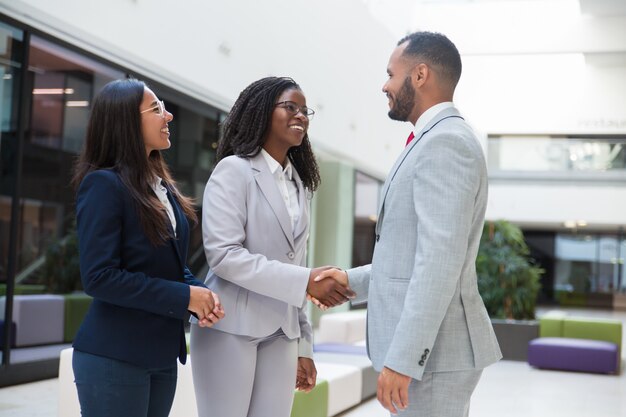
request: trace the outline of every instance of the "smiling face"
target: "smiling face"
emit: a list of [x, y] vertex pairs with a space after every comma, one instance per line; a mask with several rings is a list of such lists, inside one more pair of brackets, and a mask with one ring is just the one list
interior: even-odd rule
[[[293, 147], [301, 145], [304, 138], [308, 130], [309, 122], [308, 118], [300, 111], [294, 114], [283, 106], [276, 106], [272, 114], [271, 124], [263, 148], [279, 162], [283, 163], [289, 149]], [[284, 91], [274, 102], [278, 103], [287, 101], [295, 103], [300, 108], [306, 106], [306, 99], [301, 90], [292, 88]]]
[[416, 91], [412, 83], [409, 63], [401, 56], [407, 44], [405, 43], [396, 48], [393, 52], [388, 63], [387, 72], [389, 77], [382, 90], [387, 95], [389, 102], [389, 117], [394, 120], [403, 121], [407, 121], [411, 120], [416, 106]]
[[169, 134], [168, 123], [173, 120], [173, 115], [163, 108], [163, 114], [161, 115], [158, 98], [147, 86], [144, 90], [143, 99], [139, 109], [141, 113], [142, 127], [142, 134], [145, 147], [148, 155], [155, 150], [163, 150], [168, 149], [171, 145], [169, 138]]

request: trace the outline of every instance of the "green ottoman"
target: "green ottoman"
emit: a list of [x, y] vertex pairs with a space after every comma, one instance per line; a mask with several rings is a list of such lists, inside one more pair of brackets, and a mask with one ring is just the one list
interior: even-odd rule
[[605, 319], [585, 318], [569, 317], [563, 320], [563, 330], [562, 337], [594, 340], [611, 342], [618, 346], [618, 350], [621, 357], [622, 329], [622, 322], [618, 320]]
[[64, 342], [68, 343], [72, 342], [87, 312], [92, 301], [92, 297], [82, 293], [76, 294], [68, 294], [64, 295], [65, 301]]
[[[45, 293], [46, 289], [44, 285], [36, 285], [25, 284], [21, 285], [16, 285], [14, 288], [14, 295], [22, 295], [41, 294]], [[6, 295], [6, 284], [0, 284], [0, 296]]]
[[318, 379], [315, 387], [311, 392], [307, 393], [299, 391], [295, 391], [294, 400], [291, 413], [291, 417], [327, 417], [328, 405], [328, 381]]
[[538, 321], [540, 322], [539, 331], [539, 337], [563, 337], [563, 321], [564, 317], [543, 317]]

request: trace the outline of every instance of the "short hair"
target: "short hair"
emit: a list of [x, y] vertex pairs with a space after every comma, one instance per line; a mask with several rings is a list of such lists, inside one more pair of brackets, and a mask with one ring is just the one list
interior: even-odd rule
[[399, 46], [407, 42], [407, 45], [403, 52], [402, 56], [423, 59], [425, 63], [433, 66], [443, 79], [448, 82], [454, 90], [460, 78], [462, 70], [462, 65], [460, 55], [455, 45], [444, 35], [440, 33], [424, 31], [420, 31], [407, 35], [400, 40], [397, 45]]

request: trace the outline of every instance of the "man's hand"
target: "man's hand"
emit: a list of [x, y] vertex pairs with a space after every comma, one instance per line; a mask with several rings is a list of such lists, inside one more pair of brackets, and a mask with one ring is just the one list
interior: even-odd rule
[[310, 392], [314, 388], [316, 384], [316, 379], [317, 373], [315, 365], [312, 359], [303, 357], [299, 357], [298, 362], [296, 384], [296, 389], [302, 391], [306, 392]]
[[384, 367], [378, 378], [377, 393], [377, 397], [382, 406], [393, 414], [397, 414], [397, 409], [403, 410], [409, 406], [408, 389], [411, 381], [411, 377], [396, 372], [386, 367]]
[[[351, 298], [354, 298], [355, 294], [347, 285], [347, 278], [345, 281], [345, 285], [336, 280], [325, 280], [321, 277], [324, 272], [333, 271], [342, 271], [338, 269], [330, 267], [322, 267], [312, 269], [310, 274], [309, 281], [307, 288], [307, 294], [319, 301], [323, 306], [332, 307], [342, 304]], [[333, 274], [323, 276], [333, 276]]]
[[[355, 294], [349, 287], [348, 277], [346, 272], [340, 269], [336, 268], [329, 268], [325, 267], [320, 273], [314, 280], [315, 282], [319, 282], [327, 278], [333, 278], [337, 282], [350, 291], [348, 298], [354, 298]], [[319, 308], [324, 311], [333, 305], [330, 305], [324, 303], [317, 298], [312, 295], [313, 294], [307, 293], [307, 299], [311, 301]]]

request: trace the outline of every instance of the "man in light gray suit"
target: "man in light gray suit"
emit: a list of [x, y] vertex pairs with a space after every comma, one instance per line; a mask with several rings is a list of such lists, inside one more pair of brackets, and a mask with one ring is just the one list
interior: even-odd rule
[[387, 70], [389, 77], [383, 88], [389, 100], [389, 118], [410, 122], [416, 126], [383, 186], [376, 228], [376, 242], [372, 264], [346, 271], [336, 269], [323, 272], [317, 279], [332, 277], [352, 288], [358, 296], [352, 303], [368, 301], [368, 352], [376, 370], [380, 371], [377, 394], [381, 404], [393, 414], [405, 416], [459, 417], [468, 415], [470, 398], [484, 368], [500, 359], [501, 355], [495, 335], [477, 286], [475, 262], [483, 226], [487, 197], [487, 172], [482, 150], [475, 134], [452, 104], [454, 91], [461, 74], [461, 58], [454, 44], [442, 34], [418, 32], [401, 39], [390, 58]]

